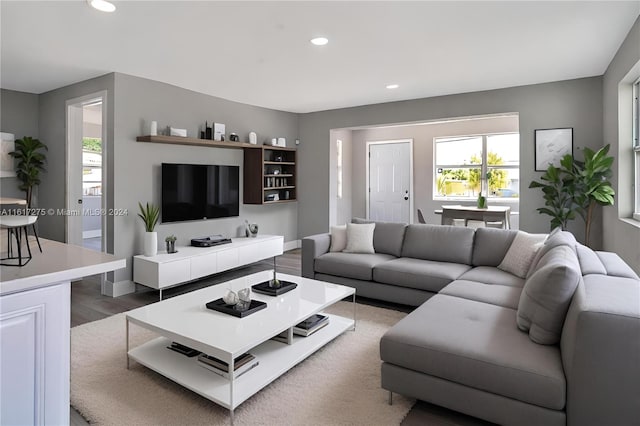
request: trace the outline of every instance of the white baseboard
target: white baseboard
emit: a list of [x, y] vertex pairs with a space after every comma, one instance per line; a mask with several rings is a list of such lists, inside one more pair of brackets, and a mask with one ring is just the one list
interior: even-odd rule
[[301, 247], [301, 240], [292, 240], [294, 241], [289, 241], [284, 243], [284, 250], [285, 252], [291, 250], [296, 249]]
[[120, 281], [115, 283], [110, 281], [105, 280], [102, 286], [101, 292], [104, 295], [112, 297], [117, 297], [135, 292], [135, 283], [130, 280]]

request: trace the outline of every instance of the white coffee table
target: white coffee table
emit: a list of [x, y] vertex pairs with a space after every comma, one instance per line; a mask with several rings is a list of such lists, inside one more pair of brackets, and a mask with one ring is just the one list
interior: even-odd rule
[[[232, 422], [235, 408], [297, 364], [348, 329], [355, 329], [355, 288], [290, 275], [278, 274], [278, 279], [294, 282], [298, 284], [297, 288], [280, 296], [273, 297], [252, 292], [252, 299], [267, 302], [267, 308], [242, 318], [207, 309], [205, 303], [221, 298], [229, 287], [235, 291], [268, 280], [274, 271], [265, 271], [175, 297], [130, 311], [126, 314], [127, 368], [132, 359], [196, 393], [230, 410]], [[251, 352], [259, 360], [259, 365], [239, 377], [225, 378], [200, 366], [196, 357], [190, 358], [166, 348], [174, 341], [228, 362], [233, 372], [233, 360], [245, 352]], [[329, 324], [308, 337], [293, 336], [290, 345], [269, 339], [285, 331], [291, 332], [293, 326], [350, 295], [354, 304], [353, 319], [329, 314]], [[132, 349], [129, 348], [129, 323], [154, 331], [162, 336]]]

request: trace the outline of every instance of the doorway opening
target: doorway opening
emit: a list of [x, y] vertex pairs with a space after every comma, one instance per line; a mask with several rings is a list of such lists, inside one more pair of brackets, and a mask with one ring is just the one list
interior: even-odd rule
[[67, 101], [67, 117], [68, 121], [67, 134], [67, 211], [66, 220], [67, 242], [97, 251], [106, 251], [106, 202], [105, 198], [106, 168], [105, 160], [106, 134], [106, 93], [100, 93]]

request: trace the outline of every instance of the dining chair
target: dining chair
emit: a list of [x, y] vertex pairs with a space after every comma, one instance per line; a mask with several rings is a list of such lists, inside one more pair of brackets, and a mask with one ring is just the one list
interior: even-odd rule
[[418, 217], [418, 222], [422, 224], [426, 224], [427, 223], [424, 217], [422, 210], [419, 208], [417, 209]]
[[[37, 233], [35, 225], [39, 216], [31, 215], [0, 215], [0, 228], [7, 229], [7, 257], [0, 260], [17, 260], [17, 263], [1, 263], [5, 266], [25, 266], [32, 258], [28, 236], [28, 226], [32, 227], [40, 251], [42, 254], [42, 248]], [[22, 247], [23, 243], [23, 234], [28, 253], [28, 257], [23, 257]], [[13, 252], [13, 246], [12, 237], [15, 237], [17, 248], [17, 258]]]

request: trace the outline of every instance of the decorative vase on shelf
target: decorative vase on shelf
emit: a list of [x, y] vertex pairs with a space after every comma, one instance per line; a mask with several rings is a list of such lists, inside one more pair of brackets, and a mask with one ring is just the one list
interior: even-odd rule
[[145, 232], [144, 239], [144, 255], [148, 257], [157, 255], [157, 232], [153, 231], [154, 232]]

